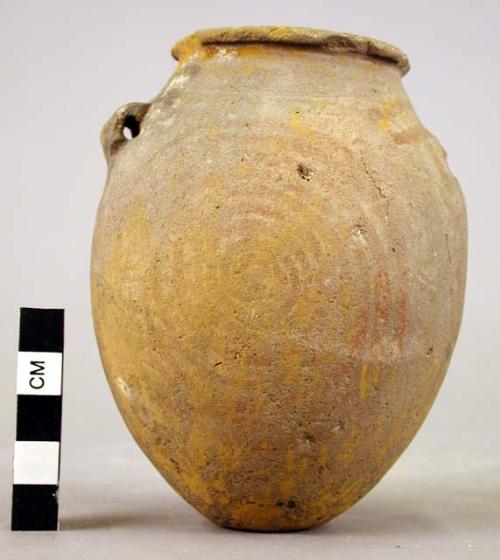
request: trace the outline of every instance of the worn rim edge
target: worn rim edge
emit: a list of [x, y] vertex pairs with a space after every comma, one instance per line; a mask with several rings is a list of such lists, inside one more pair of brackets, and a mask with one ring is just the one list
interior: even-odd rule
[[373, 38], [354, 34], [332, 31], [298, 27], [272, 26], [258, 26], [256, 27], [234, 27], [203, 29], [187, 36], [176, 42], [172, 49], [172, 56], [177, 60], [187, 59], [187, 54], [208, 45], [239, 43], [272, 43], [316, 47], [328, 52], [350, 52], [381, 59], [396, 64], [404, 76], [409, 71], [410, 67], [408, 58], [404, 52], [392, 45]]

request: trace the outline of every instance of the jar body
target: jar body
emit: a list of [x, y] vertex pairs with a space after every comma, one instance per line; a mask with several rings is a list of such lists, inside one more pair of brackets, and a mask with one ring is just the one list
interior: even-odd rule
[[375, 485], [412, 439], [429, 409], [446, 372], [460, 324], [465, 278], [466, 228], [463, 198], [438, 141], [421, 125], [403, 89], [400, 70], [394, 64], [353, 53], [330, 53], [284, 45], [237, 44], [208, 48], [183, 60], [165, 88], [142, 112], [139, 135], [110, 149], [110, 169], [95, 228], [92, 262], [92, 296], [95, 327], [105, 371], [118, 406], [134, 438], [160, 472], [187, 501], [219, 525], [256, 530], [295, 530], [320, 524], [347, 509]]

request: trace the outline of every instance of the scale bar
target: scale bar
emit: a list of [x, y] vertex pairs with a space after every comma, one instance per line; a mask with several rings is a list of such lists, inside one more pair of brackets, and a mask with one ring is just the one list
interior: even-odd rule
[[58, 497], [62, 402], [62, 385], [64, 334], [64, 309], [45, 309], [21, 308], [20, 315], [19, 347], [17, 373], [17, 417], [11, 526], [11, 530], [58, 530]]

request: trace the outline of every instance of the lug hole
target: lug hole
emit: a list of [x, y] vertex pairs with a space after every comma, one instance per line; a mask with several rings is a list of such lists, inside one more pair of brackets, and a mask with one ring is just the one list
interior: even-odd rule
[[131, 115], [127, 115], [123, 121], [122, 130], [123, 137], [127, 140], [130, 140], [136, 137], [140, 134], [140, 122], [135, 116]]

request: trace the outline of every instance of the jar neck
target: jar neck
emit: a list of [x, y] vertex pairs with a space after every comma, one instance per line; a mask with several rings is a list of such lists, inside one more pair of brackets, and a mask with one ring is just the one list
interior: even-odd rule
[[219, 90], [222, 96], [237, 92], [242, 94], [282, 96], [286, 98], [303, 96], [331, 100], [343, 97], [370, 97], [377, 92], [390, 94], [401, 88], [401, 71], [394, 62], [353, 52], [329, 51], [312, 46], [265, 43], [234, 43], [199, 45], [190, 54], [180, 58], [177, 70], [162, 92], [161, 97], [175, 91], [187, 90], [196, 95], [206, 95], [207, 90]]

